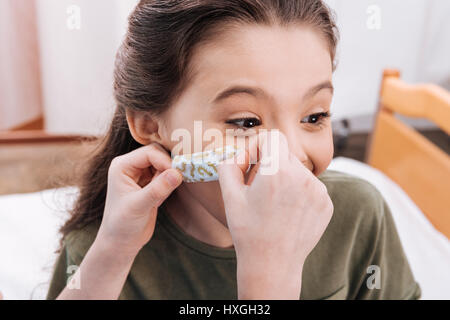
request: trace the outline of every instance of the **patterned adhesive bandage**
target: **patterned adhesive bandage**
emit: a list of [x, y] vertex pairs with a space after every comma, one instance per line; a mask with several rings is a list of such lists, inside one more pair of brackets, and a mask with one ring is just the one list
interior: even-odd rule
[[229, 146], [224, 147], [197, 153], [172, 156], [172, 168], [178, 169], [181, 173], [185, 182], [205, 182], [218, 180], [217, 165], [221, 162], [237, 155], [243, 150], [235, 146]]

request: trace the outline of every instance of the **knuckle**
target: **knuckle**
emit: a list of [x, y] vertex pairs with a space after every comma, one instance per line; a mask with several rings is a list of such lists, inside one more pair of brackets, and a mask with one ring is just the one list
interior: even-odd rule
[[152, 151], [159, 150], [159, 148], [156, 142], [153, 142], [151, 143], [147, 146], [149, 150], [154, 150]]
[[149, 150], [153, 151], [154, 152], [166, 152], [166, 151], [162, 146], [162, 145], [156, 142], [153, 142], [148, 145]]
[[120, 167], [121, 167], [123, 160], [123, 156], [118, 156], [114, 158], [113, 159], [110, 164], [109, 169], [110, 173], [112, 171], [114, 171]]
[[323, 195], [328, 195], [328, 190], [325, 184], [324, 184], [320, 181], [319, 180], [318, 186], [320, 193], [325, 194]]
[[303, 180], [302, 178], [301, 184], [302, 182], [302, 187], [306, 189], [312, 188], [311, 187], [313, 183], [313, 180], [308, 176], [306, 176]]

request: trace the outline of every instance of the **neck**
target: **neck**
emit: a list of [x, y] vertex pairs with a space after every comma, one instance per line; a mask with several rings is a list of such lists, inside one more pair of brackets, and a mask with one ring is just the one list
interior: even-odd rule
[[226, 221], [223, 207], [207, 205], [213, 201], [208, 201], [204, 198], [196, 197], [195, 194], [206, 194], [203, 192], [191, 192], [188, 185], [184, 183], [174, 191], [164, 203], [164, 207], [167, 213], [172, 219], [184, 232], [198, 240], [212, 246], [223, 248], [232, 248], [233, 244], [230, 232], [224, 223]]

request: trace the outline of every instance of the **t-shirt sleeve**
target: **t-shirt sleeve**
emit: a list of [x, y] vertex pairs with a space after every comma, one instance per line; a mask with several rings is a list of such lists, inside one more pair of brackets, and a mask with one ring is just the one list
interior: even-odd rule
[[56, 299], [61, 292], [62, 292], [66, 285], [67, 281], [67, 268], [68, 264], [66, 247], [63, 246], [56, 260], [53, 271], [52, 277], [51, 277], [49, 289], [47, 293], [46, 300], [52, 300]]
[[413, 274], [403, 248], [389, 207], [379, 192], [380, 202], [380, 210], [382, 210], [381, 220], [376, 232], [375, 243], [369, 256], [370, 257], [366, 272], [365, 278], [361, 279], [362, 286], [357, 294], [356, 299], [366, 299], [407, 300], [420, 299], [421, 295], [421, 288], [414, 278]]
[[[95, 239], [100, 223], [101, 222], [97, 221], [80, 230], [76, 230], [72, 231], [65, 236], [61, 250], [55, 263], [46, 299], [51, 300], [56, 299], [66, 286], [69, 278], [73, 276], [78, 268], [87, 252]], [[73, 284], [73, 285], [77, 285], [76, 280]]]
[[49, 287], [46, 298], [48, 300], [55, 300], [63, 290], [66, 286], [69, 278], [76, 272], [77, 266], [73, 260], [68, 252], [67, 245], [68, 244], [64, 243], [58, 257], [57, 258], [54, 266], [53, 273], [51, 278]]

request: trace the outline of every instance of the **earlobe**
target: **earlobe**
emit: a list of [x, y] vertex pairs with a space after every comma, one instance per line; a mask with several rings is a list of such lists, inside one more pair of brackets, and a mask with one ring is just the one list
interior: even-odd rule
[[126, 117], [129, 129], [132, 136], [137, 142], [143, 145], [147, 145], [153, 142], [161, 143], [161, 138], [158, 133], [158, 124], [156, 120], [151, 116], [145, 113], [139, 113], [128, 110], [126, 112]]

